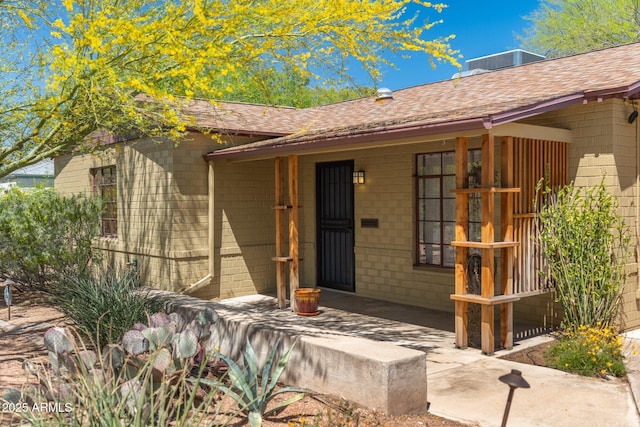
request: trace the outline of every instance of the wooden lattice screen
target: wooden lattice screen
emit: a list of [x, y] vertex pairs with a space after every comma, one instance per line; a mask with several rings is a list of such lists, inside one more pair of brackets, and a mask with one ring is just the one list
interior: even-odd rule
[[[455, 318], [456, 346], [462, 348], [468, 346], [468, 304], [480, 304], [480, 317], [481, 347], [484, 354], [493, 354], [495, 345], [494, 340], [495, 333], [494, 306], [500, 306], [500, 342], [505, 349], [513, 348], [513, 303], [524, 297], [549, 290], [538, 273], [543, 266], [543, 258], [535, 243], [535, 209], [536, 185], [544, 177], [548, 186], [554, 187], [565, 184], [567, 180], [567, 143], [504, 136], [500, 139], [500, 163], [496, 163], [494, 135], [484, 134], [482, 138], [481, 154], [482, 158], [481, 187], [468, 187], [468, 138], [460, 137], [456, 139], [456, 188], [452, 190], [456, 198], [456, 238], [450, 243], [456, 250], [455, 291], [450, 297], [455, 303]], [[470, 248], [481, 251], [481, 293], [469, 292], [468, 279], [466, 268]], [[469, 241], [469, 195], [479, 193], [481, 200], [481, 241]], [[497, 219], [494, 198], [499, 198], [500, 218]], [[496, 187], [495, 165], [499, 165], [500, 181]], [[498, 267], [502, 274], [497, 287], [495, 274]], [[500, 250], [500, 261], [494, 264], [495, 253]]]
[[514, 138], [513, 156], [514, 174], [514, 186], [520, 188], [520, 192], [514, 195], [514, 213], [513, 217], [514, 233], [514, 240], [520, 242], [519, 246], [514, 249], [513, 293], [523, 295], [543, 292], [549, 289], [540, 276], [539, 272], [544, 266], [544, 261], [536, 242], [534, 198], [536, 197], [536, 185], [543, 177], [551, 188], [568, 184], [568, 143], [524, 138]]

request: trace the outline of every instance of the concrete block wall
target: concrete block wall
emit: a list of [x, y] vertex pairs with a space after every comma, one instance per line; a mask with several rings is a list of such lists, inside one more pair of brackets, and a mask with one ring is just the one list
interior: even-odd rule
[[[356, 291], [358, 295], [445, 311], [453, 311], [454, 306], [450, 298], [454, 288], [454, 269], [431, 267], [415, 266], [415, 178], [415, 154], [455, 150], [454, 140], [446, 140], [379, 149], [357, 150], [346, 152], [301, 157], [300, 195], [305, 212], [300, 234], [305, 260], [301, 265], [303, 284], [315, 284], [316, 270], [315, 236], [315, 163], [354, 159], [354, 169], [366, 170], [366, 184], [354, 187]], [[514, 317], [520, 322], [551, 327], [558, 324], [558, 308], [550, 294], [527, 298], [514, 305]], [[361, 218], [379, 218], [379, 228], [360, 228]], [[469, 139], [469, 148], [480, 148], [480, 137]], [[500, 139], [496, 139], [496, 155], [499, 156]], [[500, 280], [499, 269], [496, 273], [496, 284]], [[308, 207], [314, 209], [313, 214], [309, 214]], [[498, 207], [495, 220], [499, 220]], [[496, 239], [499, 233], [497, 228]]]
[[[574, 141], [569, 146], [569, 179], [579, 187], [588, 187], [600, 184], [603, 179], [608, 191], [617, 197], [620, 205], [619, 211], [630, 228], [632, 244], [637, 243], [636, 235], [637, 207], [637, 176], [638, 130], [639, 122], [629, 124], [627, 120], [634, 107], [628, 102], [616, 98], [600, 102], [591, 102], [585, 105], [578, 105], [527, 120], [531, 124], [573, 129]], [[626, 267], [628, 272], [623, 297], [623, 315], [620, 320], [620, 326], [625, 329], [640, 328], [640, 301], [637, 297], [639, 288], [637, 260], [632, 252]]]
[[[209, 273], [209, 216], [208, 165], [202, 157], [205, 153], [224, 147], [220, 142], [204, 135], [194, 134], [176, 146], [170, 142], [160, 143], [144, 140], [108, 147], [96, 155], [92, 154], [59, 157], [56, 161], [56, 187], [66, 194], [91, 192], [91, 168], [116, 165], [118, 188], [118, 237], [97, 239], [96, 245], [105, 251], [107, 261], [113, 265], [124, 266], [136, 259], [141, 278], [145, 284], [159, 289], [179, 291], [197, 282]], [[275, 254], [275, 219], [271, 207], [274, 203], [274, 167], [271, 161], [216, 165], [217, 174], [215, 182], [216, 200], [215, 254], [216, 260], [213, 280], [198, 290], [197, 295], [206, 299], [224, 298], [275, 290], [275, 266], [271, 259]]]
[[[99, 238], [95, 245], [105, 251], [107, 260], [110, 264], [122, 267], [136, 259], [143, 283], [161, 289], [176, 290], [196, 281], [207, 273], [207, 245], [207, 166], [201, 155], [207, 151], [202, 140], [192, 151], [186, 143], [175, 156], [172, 142], [157, 143], [146, 139], [107, 147], [101, 152], [76, 156], [65, 156], [55, 160], [56, 172], [55, 186], [64, 193], [92, 192], [90, 168], [116, 165], [118, 201], [118, 229], [116, 238]], [[204, 213], [194, 213], [194, 209], [201, 208], [202, 185], [190, 185], [183, 181], [176, 183], [174, 179], [174, 160], [178, 160], [178, 172], [182, 171], [183, 158], [192, 156], [195, 150], [199, 159], [199, 165], [191, 165], [191, 179], [196, 182], [204, 176]], [[191, 243], [185, 243], [203, 235], [205, 240]], [[204, 265], [204, 274], [192, 265]], [[188, 260], [189, 268], [177, 268]], [[217, 144], [209, 139], [208, 145]], [[204, 216], [204, 229], [201, 220]]]
[[214, 162], [215, 186], [215, 235], [216, 261], [215, 282], [220, 291], [218, 297], [224, 298], [275, 291], [275, 264], [272, 258], [275, 254], [275, 216], [272, 207], [275, 203], [274, 186], [275, 175], [274, 161], [270, 160], [234, 163], [223, 161]]
[[61, 194], [70, 195], [78, 193], [89, 193], [91, 190], [91, 180], [90, 169], [96, 167], [102, 167], [112, 164], [108, 159], [104, 159], [87, 155], [81, 156], [63, 155], [55, 159], [54, 164], [54, 186]]
[[[301, 281], [305, 284], [315, 284], [315, 264], [316, 260], [315, 245], [315, 163], [354, 159], [354, 170], [366, 170], [366, 185], [355, 185], [354, 191], [356, 290], [358, 295], [441, 310], [453, 311], [453, 303], [449, 297], [454, 287], [453, 269], [446, 269], [414, 266], [415, 236], [415, 185], [413, 176], [415, 172], [415, 155], [420, 153], [455, 150], [454, 140], [424, 143], [377, 149], [359, 150], [340, 153], [306, 156], [300, 158], [301, 203], [304, 207], [304, 221], [301, 225], [300, 237], [305, 260], [301, 265]], [[379, 228], [360, 228], [361, 218], [378, 218]]]

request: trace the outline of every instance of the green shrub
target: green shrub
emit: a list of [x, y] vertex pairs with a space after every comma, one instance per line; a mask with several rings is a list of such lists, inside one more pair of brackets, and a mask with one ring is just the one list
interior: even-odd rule
[[621, 216], [617, 214], [617, 200], [607, 192], [603, 181], [600, 185], [582, 190], [576, 188], [572, 185], [565, 186], [556, 192], [547, 189], [542, 193], [545, 203], [541, 206], [539, 218], [539, 241], [549, 267], [542, 272], [555, 288], [563, 309], [563, 324], [566, 329], [574, 329], [581, 325], [594, 327], [598, 325], [609, 326], [614, 322], [620, 306], [625, 277], [625, 266], [629, 253], [630, 234]]
[[46, 290], [64, 274], [86, 270], [89, 263], [96, 255], [91, 245], [93, 238], [99, 235], [100, 230], [99, 226], [100, 210], [98, 201], [84, 196], [63, 197], [53, 189], [38, 189], [29, 192], [14, 188], [0, 197], [0, 264], [4, 274], [8, 274], [16, 281]]
[[146, 322], [147, 315], [162, 310], [163, 306], [163, 300], [156, 297], [151, 297], [147, 291], [141, 289], [138, 276], [134, 270], [118, 271], [111, 269], [75, 274], [69, 274], [57, 284], [53, 288], [55, 300], [61, 310], [78, 328], [87, 339], [94, 340], [99, 349], [107, 343], [119, 342], [125, 333], [137, 322]]
[[623, 338], [611, 328], [590, 327], [582, 324], [576, 330], [565, 333], [560, 340], [549, 348], [546, 354], [547, 360], [552, 367], [586, 376], [596, 376], [613, 375], [619, 377], [625, 375], [624, 357], [622, 353]]

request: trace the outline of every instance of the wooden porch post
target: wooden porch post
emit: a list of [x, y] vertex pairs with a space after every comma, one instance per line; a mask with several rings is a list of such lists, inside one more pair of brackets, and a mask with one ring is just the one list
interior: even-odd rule
[[[481, 170], [482, 189], [488, 189], [494, 186], [494, 136], [485, 133], [482, 137], [481, 156], [482, 165]], [[495, 240], [493, 216], [495, 203], [494, 194], [485, 191], [481, 193], [481, 243], [492, 244]], [[495, 294], [494, 283], [494, 249], [492, 245], [488, 245], [482, 248], [481, 281], [482, 285], [481, 296], [487, 299], [493, 298]], [[495, 348], [494, 337], [494, 305], [484, 303], [481, 307], [481, 347], [484, 354], [492, 354]]]
[[284, 204], [284, 187], [283, 164], [282, 158], [278, 157], [275, 160], [275, 214], [276, 222], [275, 226], [276, 234], [276, 240], [275, 244], [276, 248], [276, 271], [277, 297], [278, 307], [283, 310], [286, 306], [286, 280], [285, 273], [286, 263], [280, 260], [287, 255], [284, 254]]
[[[513, 215], [514, 193], [519, 192], [519, 188], [513, 188], [514, 178], [513, 167], [511, 163], [513, 152], [513, 138], [507, 137], [501, 141], [501, 160], [502, 186], [496, 187], [494, 182], [495, 162], [494, 136], [486, 134], [482, 136], [481, 159], [481, 188], [468, 188], [467, 177], [467, 142], [465, 138], [458, 138], [456, 148], [456, 187], [453, 191], [456, 195], [456, 240], [450, 242], [456, 249], [455, 293], [449, 297], [455, 301], [455, 316], [456, 346], [464, 348], [468, 345], [468, 303], [481, 304], [481, 349], [484, 354], [493, 354], [495, 348], [494, 305], [501, 305], [501, 343], [506, 348], [513, 347], [513, 312], [512, 303], [520, 298], [513, 294], [513, 248], [519, 244], [513, 241]], [[481, 250], [481, 295], [468, 294], [466, 266], [469, 248], [477, 248]], [[481, 241], [468, 241], [468, 198], [470, 193], [481, 193]], [[496, 193], [501, 195], [501, 241], [495, 242], [494, 210]], [[495, 249], [501, 249], [502, 295], [495, 295]]]
[[[276, 256], [272, 258], [276, 263], [276, 275], [278, 308], [286, 308], [286, 263], [290, 263], [289, 268], [290, 304], [292, 310], [296, 312], [296, 307], [294, 295], [296, 290], [299, 286], [299, 261], [298, 214], [299, 205], [298, 200], [298, 157], [292, 154], [288, 159], [288, 170], [289, 204], [284, 203], [284, 187], [283, 160], [279, 156], [275, 160], [275, 204], [273, 208], [276, 212]], [[289, 211], [289, 251], [288, 255], [284, 253], [284, 211]]]
[[[513, 161], [514, 141], [513, 137], [502, 137], [501, 142], [501, 186], [504, 188], [510, 188], [514, 187], [514, 174]], [[507, 242], [513, 241], [514, 233], [513, 226], [514, 196], [513, 192], [501, 193], [501, 229], [502, 241]], [[513, 302], [508, 302], [500, 305], [501, 331], [501, 343], [505, 349], [513, 349]], [[502, 266], [501, 273], [501, 288], [503, 295], [509, 295], [513, 293], [513, 261], [514, 247], [506, 247], [501, 249]]]
[[[460, 137], [456, 139], [456, 150], [455, 154], [456, 164], [456, 189], [468, 188], [468, 172], [467, 168], [468, 160], [468, 141], [466, 137]], [[460, 300], [455, 300], [455, 345], [459, 348], [466, 348], [468, 345], [468, 302]], [[456, 217], [455, 240], [464, 242], [468, 240], [468, 207], [469, 193], [460, 193], [456, 195]], [[467, 293], [467, 268], [468, 247], [456, 247], [455, 282], [455, 294], [462, 295]]]
[[299, 247], [298, 224], [298, 211], [299, 207], [298, 196], [298, 157], [292, 154], [288, 159], [289, 198], [290, 207], [289, 218], [289, 247], [290, 269], [290, 289], [291, 309], [296, 312], [296, 307], [294, 295], [295, 291], [299, 286]]

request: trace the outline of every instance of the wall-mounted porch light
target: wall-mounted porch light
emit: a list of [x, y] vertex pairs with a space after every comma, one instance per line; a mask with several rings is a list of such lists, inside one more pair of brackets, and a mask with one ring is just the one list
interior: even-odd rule
[[365, 171], [361, 170], [357, 171], [354, 171], [353, 174], [353, 184], [365, 184]]
[[628, 118], [628, 123], [630, 124], [634, 123], [637, 117], [638, 117], [638, 113], [635, 102], [633, 101], [632, 100], [633, 112], [632, 111]]

